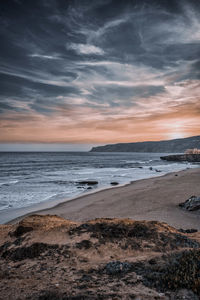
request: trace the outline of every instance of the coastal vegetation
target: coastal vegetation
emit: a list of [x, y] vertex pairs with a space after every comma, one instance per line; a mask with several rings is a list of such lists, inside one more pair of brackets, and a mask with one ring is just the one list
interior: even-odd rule
[[162, 222], [152, 221], [135, 221], [128, 219], [119, 219], [103, 218], [80, 223], [74, 222], [55, 216], [32, 215], [24, 219], [15, 225], [1, 225], [0, 256], [0, 279], [1, 299], [11, 299], [42, 300], [47, 299], [70, 300], [103, 299], [143, 299], [148, 300], [158, 299], [162, 300], [173, 299], [190, 299], [197, 300], [200, 295], [200, 283], [199, 279], [200, 269], [199, 261], [200, 257], [200, 234], [194, 230], [185, 231], [176, 229]]

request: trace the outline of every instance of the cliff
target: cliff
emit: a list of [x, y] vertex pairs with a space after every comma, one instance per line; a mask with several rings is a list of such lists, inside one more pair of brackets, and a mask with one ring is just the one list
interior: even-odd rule
[[94, 147], [89, 151], [92, 152], [138, 152], [171, 153], [182, 153], [186, 151], [187, 149], [192, 148], [200, 148], [200, 136], [193, 136], [195, 137], [190, 137], [186, 138], [170, 140], [158, 141], [134, 142], [136, 143], [125, 143], [111, 144], [103, 146]]

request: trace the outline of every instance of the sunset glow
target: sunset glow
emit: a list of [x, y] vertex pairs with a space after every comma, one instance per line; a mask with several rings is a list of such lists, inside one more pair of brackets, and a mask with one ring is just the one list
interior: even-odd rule
[[0, 143], [68, 143], [97, 144], [181, 138], [200, 134], [200, 62], [199, 58], [200, 44], [200, 3], [194, 0], [190, 1], [113, 1], [38, 1], [1, 1], [1, 24], [0, 33], [3, 46], [0, 52], [1, 57], [0, 72]]

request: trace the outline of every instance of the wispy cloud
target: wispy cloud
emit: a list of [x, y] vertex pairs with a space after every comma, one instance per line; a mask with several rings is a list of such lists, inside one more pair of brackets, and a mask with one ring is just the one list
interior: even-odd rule
[[104, 51], [100, 48], [93, 45], [85, 44], [80, 44], [72, 43], [66, 46], [68, 47], [66, 48], [71, 49], [75, 51], [79, 54], [90, 55], [90, 54], [103, 55], [104, 53]]
[[78, 32], [82, 34], [86, 37], [87, 41], [91, 43], [92, 42], [97, 41], [100, 39], [102, 39], [105, 34], [114, 29], [115, 29], [122, 24], [126, 22], [129, 17], [128, 13], [121, 18], [106, 22], [103, 26], [97, 27], [97, 25], [95, 30], [90, 28], [90, 26], [84, 27], [77, 30], [77, 32]]
[[29, 54], [28, 56], [30, 57], [44, 59], [60, 59], [59, 56], [54, 55], [56, 56], [48, 55], [34, 54]]

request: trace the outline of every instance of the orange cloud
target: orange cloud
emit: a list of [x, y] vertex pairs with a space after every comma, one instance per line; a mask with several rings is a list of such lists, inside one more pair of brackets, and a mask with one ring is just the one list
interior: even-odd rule
[[28, 115], [22, 115], [14, 114], [6, 115], [0, 122], [1, 131], [0, 136], [0, 142], [35, 142], [58, 143], [106, 143], [125, 142], [151, 140], [160, 140], [170, 138], [175, 138], [196, 135], [200, 134], [200, 101], [189, 104], [181, 104], [165, 110], [160, 111], [152, 108], [152, 112], [148, 113], [144, 111], [138, 111], [133, 108], [121, 110], [117, 109], [112, 112], [112, 110], [99, 111], [93, 108], [78, 108], [70, 111], [69, 113], [63, 108], [57, 111], [54, 115], [48, 116], [32, 114]]

